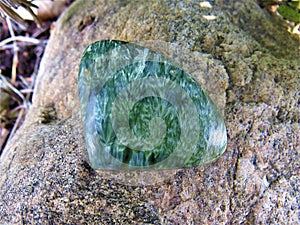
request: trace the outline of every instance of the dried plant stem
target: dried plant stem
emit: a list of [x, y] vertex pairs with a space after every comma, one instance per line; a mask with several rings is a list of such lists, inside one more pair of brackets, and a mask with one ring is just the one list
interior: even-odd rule
[[26, 113], [26, 108], [21, 108], [20, 113], [19, 111], [18, 116], [11, 131], [8, 139], [7, 142], [7, 144], [14, 135], [17, 129], [18, 129], [23, 118], [25, 113]]
[[[17, 45], [15, 41], [13, 41], [13, 52], [14, 52], [12, 68], [11, 77], [11, 83], [14, 84], [16, 80], [17, 74], [18, 57], [18, 49]], [[14, 38], [15, 36], [10, 19], [7, 17], [6, 16], [6, 21], [8, 26], [11, 37]]]
[[20, 104], [26, 105], [25, 104], [25, 99], [23, 94], [10, 83], [7, 80], [4, 76], [0, 74], [0, 88], [7, 89], [11, 91], [8, 93], [12, 93], [20, 98]]
[[12, 42], [18, 41], [27, 42], [34, 44], [38, 44], [41, 42], [38, 39], [29, 37], [19, 36], [14, 36], [9, 38], [8, 38], [0, 42], [0, 48], [7, 44], [7, 43]]
[[7, 142], [12, 138], [18, 128], [19, 128], [23, 118], [27, 111], [29, 107], [29, 105], [25, 98], [23, 94], [10, 83], [8, 82], [4, 76], [0, 75], [0, 88], [2, 88], [10, 91], [10, 93], [14, 93], [10, 96], [14, 96], [18, 98], [20, 100], [15, 100], [21, 104], [16, 108], [13, 110], [19, 110], [18, 116], [10, 133], [8, 138]]

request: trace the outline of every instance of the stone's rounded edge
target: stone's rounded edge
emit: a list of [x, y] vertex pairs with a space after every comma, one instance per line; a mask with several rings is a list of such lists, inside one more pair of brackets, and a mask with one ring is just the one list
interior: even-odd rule
[[[208, 99], [209, 105], [210, 110], [212, 111], [210, 115], [211, 116], [210, 121], [212, 122], [207, 125], [208, 132], [207, 130], [208, 138], [205, 154], [201, 155], [200, 153], [200, 158], [195, 155], [191, 157], [195, 158], [190, 160], [189, 166], [198, 166], [202, 164], [208, 164], [213, 162], [217, 160], [225, 151], [227, 147], [227, 131], [224, 119], [221, 113], [209, 96], [208, 96], [206, 92], [204, 90], [204, 92]], [[195, 160], [197, 161], [198, 160], [200, 162], [196, 163], [195, 164]]]
[[[92, 89], [93, 76], [93, 72], [96, 68], [94, 66], [95, 61], [99, 56], [105, 54], [107, 51], [126, 43], [121, 41], [115, 40], [104, 40], [102, 41], [97, 41], [88, 45], [86, 48], [80, 61], [80, 66], [78, 74], [78, 85], [82, 123], [83, 123], [85, 142], [90, 163], [92, 168], [96, 169], [101, 167], [110, 168], [110, 163], [107, 162], [115, 160], [107, 154], [101, 154], [101, 152], [96, 149], [103, 149], [106, 147], [99, 140], [93, 123], [95, 115], [93, 113], [95, 109], [93, 104], [88, 104], [95, 99], [95, 84]], [[105, 158], [101, 160], [94, 160], [94, 158], [101, 158]], [[99, 51], [99, 49], [102, 50], [104, 51]]]
[[120, 40], [100, 40], [102, 41], [97, 41], [88, 45], [84, 51], [81, 61], [85, 59], [87, 56], [90, 60], [90, 56], [92, 59], [95, 53], [96, 53], [98, 58], [99, 54], [100, 55], [104, 54], [109, 51], [115, 48], [124, 44], [126, 44], [128, 43]]
[[[125, 44], [134, 48], [150, 51], [151, 54], [158, 55], [161, 61], [165, 61], [183, 71], [187, 77], [197, 84], [197, 88], [202, 92], [207, 101], [210, 108], [208, 111], [213, 115], [214, 115], [212, 119], [217, 121], [217, 124], [212, 124], [209, 127], [209, 135], [206, 146], [203, 151], [201, 157], [197, 156], [196, 161], [192, 163], [188, 160], [178, 168], [196, 166], [214, 161], [217, 158], [225, 151], [227, 143], [226, 128], [222, 117], [219, 111], [210, 98], [204, 91], [193, 76], [186, 72], [177, 65], [158, 53], [153, 52], [149, 49], [136, 44], [115, 40], [105, 40], [101, 41], [98, 41], [88, 46], [84, 52], [81, 60], [79, 74], [78, 73], [79, 82], [79, 92], [81, 104], [82, 119], [84, 124], [87, 147], [91, 164], [94, 169], [115, 170], [119, 170], [123, 168], [136, 170], [139, 169], [145, 170], [154, 169], [151, 167], [142, 167], [131, 166], [121, 162], [119, 166], [115, 167], [111, 163], [99, 162], [99, 160], [95, 160], [94, 157], [103, 157], [109, 160], [116, 162], [112, 157], [104, 157], [104, 154], [108, 154], [106, 147], [98, 143], [100, 139], [92, 136], [97, 134], [93, 128], [91, 136], [88, 133], [93, 124], [87, 123], [85, 114], [89, 115], [94, 118], [90, 111], [93, 107], [88, 107], [90, 98], [91, 92], [87, 90], [89, 98], [88, 100], [82, 98], [82, 92], [80, 88], [82, 85], [81, 77], [84, 76], [83, 69], [87, 69], [89, 66], [89, 61], [92, 61], [91, 64], [95, 63], [95, 59], [104, 54]], [[221, 139], [211, 136], [215, 135], [216, 129], [222, 129], [221, 135], [219, 131], [217, 133]], [[99, 155], [99, 150], [96, 148], [103, 148], [102, 154]], [[163, 168], [164, 169], [175, 169], [179, 167]], [[195, 155], [199, 154], [200, 149], [194, 153]], [[213, 152], [211, 154], [207, 154], [208, 150]], [[156, 169], [163, 169], [160, 167], [153, 167]], [[96, 68], [93, 64], [92, 68]], [[91, 87], [90, 83], [87, 87]], [[91, 82], [91, 78], [88, 82]]]

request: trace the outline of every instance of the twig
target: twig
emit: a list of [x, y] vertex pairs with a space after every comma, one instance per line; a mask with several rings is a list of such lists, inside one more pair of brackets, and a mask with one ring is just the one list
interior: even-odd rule
[[0, 50], [12, 49], [13, 48], [13, 44], [9, 44], [5, 45], [1, 47], [0, 46]]
[[7, 143], [8, 143], [15, 133], [18, 128], [20, 124], [21, 120], [23, 117], [24, 112], [26, 112], [26, 106], [25, 108], [21, 108], [21, 109], [15, 122], [13, 127], [11, 131], [8, 140], [7, 138]]
[[16, 109], [16, 110], [20, 109], [18, 116], [14, 124], [13, 128], [10, 133], [8, 138], [7, 142], [11, 139], [16, 131], [20, 125], [21, 121], [29, 107], [29, 106], [23, 94], [13, 86], [13, 85], [8, 82], [4, 76], [0, 75], [0, 88], [4, 89], [8, 89], [11, 91], [20, 98], [22, 102]]
[[[22, 89], [20, 92], [23, 94], [32, 94], [33, 93], [33, 89], [32, 89], [26, 88], [28, 89]], [[27, 99], [26, 98], [26, 100], [27, 100]]]
[[[23, 104], [25, 104], [26, 99], [25, 98], [23, 94], [11, 84], [8, 82], [4, 76], [0, 75], [0, 88], [5, 89], [9, 89], [13, 93], [19, 97]], [[19, 100], [18, 102], [20, 102]]]
[[[6, 44], [2, 46], [0, 46], [0, 50], [10, 49], [14, 48], [13, 44]], [[30, 42], [22, 42], [22, 46], [26, 46], [37, 45], [36, 43]], [[48, 42], [48, 40], [43, 40], [39, 42], [43, 44], [41, 45], [46, 45]]]
[[41, 42], [38, 39], [29, 37], [19, 36], [13, 36], [11, 37], [6, 39], [0, 42], [0, 47], [4, 46], [5, 45], [10, 42], [20, 41], [24, 42], [28, 42], [34, 44], [38, 44]]
[[[16, 80], [16, 74], [18, 62], [18, 49], [17, 45], [15, 41], [13, 41], [13, 46], [14, 46], [13, 50], [14, 52], [12, 68], [11, 81], [12, 84], [14, 84]], [[11, 37], [15, 37], [15, 36], [10, 19], [7, 17], [6, 16], [6, 21], [8, 26]]]

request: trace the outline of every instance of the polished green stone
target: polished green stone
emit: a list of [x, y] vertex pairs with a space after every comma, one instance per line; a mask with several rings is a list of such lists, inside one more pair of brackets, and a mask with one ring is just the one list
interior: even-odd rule
[[163, 56], [148, 49], [135, 44], [112, 40], [106, 40], [91, 44], [85, 51], [81, 60], [79, 74], [78, 83], [82, 117], [88, 154], [93, 169], [115, 170], [130, 169], [168, 169], [195, 166], [213, 161], [225, 151], [227, 140], [225, 125], [223, 119], [215, 105], [192, 76]]

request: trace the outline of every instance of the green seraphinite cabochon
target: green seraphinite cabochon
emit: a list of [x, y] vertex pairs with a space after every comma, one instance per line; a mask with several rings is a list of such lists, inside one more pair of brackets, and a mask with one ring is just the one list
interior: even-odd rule
[[85, 51], [81, 60], [78, 82], [82, 117], [88, 154], [93, 169], [115, 170], [130, 169], [168, 169], [195, 166], [212, 161], [222, 154], [225, 150], [227, 142], [226, 128], [223, 119], [215, 105], [192, 76], [161, 55], [146, 48], [135, 44], [112, 40], [106, 40], [91, 44]]

